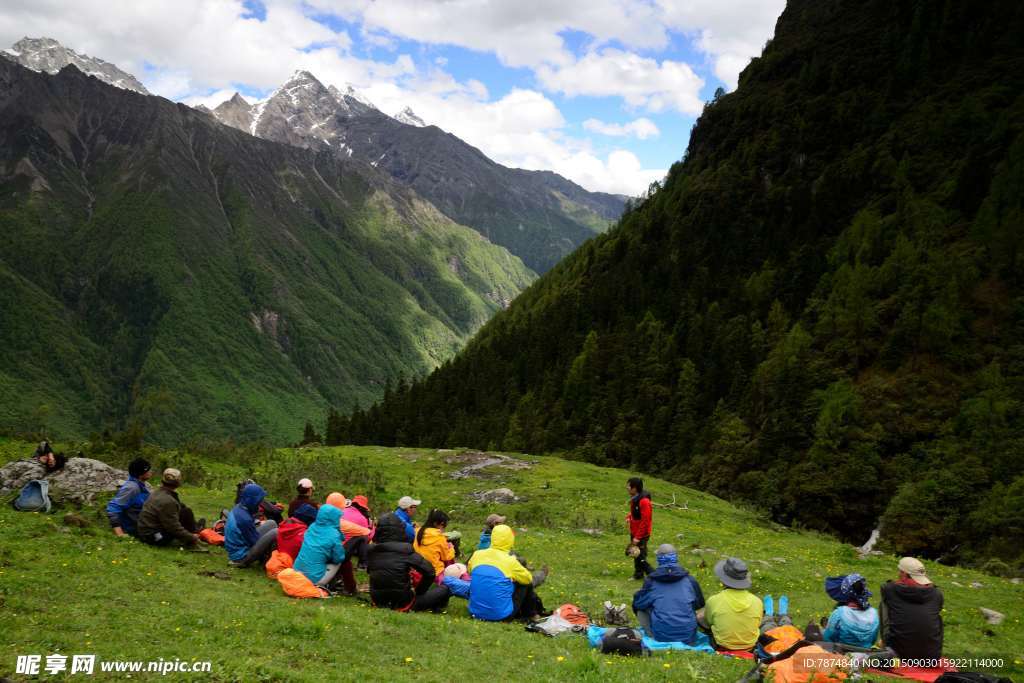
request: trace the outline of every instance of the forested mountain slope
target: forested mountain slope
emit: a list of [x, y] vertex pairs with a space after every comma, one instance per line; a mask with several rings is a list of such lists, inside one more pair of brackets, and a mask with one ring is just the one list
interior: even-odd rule
[[402, 386], [379, 407], [328, 423], [330, 441], [495, 447], [539, 452], [564, 450], [576, 457], [655, 472], [770, 512], [774, 517], [862, 540], [881, 518], [883, 540], [904, 552], [964, 560], [998, 557], [1019, 561], [1024, 543], [1024, 244], [1024, 5], [1010, 1], [963, 3], [942, 0], [790, 1], [765, 52], [742, 73], [737, 91], [707, 104], [683, 160], [672, 167], [664, 186], [629, 211], [613, 231], [588, 243], [542, 278], [482, 330], [458, 357], [412, 387]]
[[69, 66], [51, 77], [0, 58], [0, 429], [39, 429], [62, 435], [82, 435], [106, 425], [143, 427], [151, 437], [169, 443], [197, 435], [294, 441], [310, 414], [324, 413], [328, 405], [367, 405], [395, 378], [426, 372], [450, 356], [491, 316], [535, 277], [518, 258], [443, 215], [416, 194], [364, 163], [262, 140], [227, 127], [190, 107], [112, 87]]

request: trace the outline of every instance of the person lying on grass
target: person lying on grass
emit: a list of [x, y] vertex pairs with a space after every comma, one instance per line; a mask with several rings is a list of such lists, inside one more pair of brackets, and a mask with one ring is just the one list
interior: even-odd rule
[[435, 572], [430, 562], [414, 551], [412, 544], [407, 542], [405, 522], [393, 513], [387, 513], [378, 520], [375, 542], [369, 547], [368, 568], [371, 600], [375, 606], [402, 611], [428, 611], [440, 612], [446, 608], [451, 594], [447, 586], [435, 585]]
[[106, 506], [106, 513], [112, 529], [116, 536], [137, 535], [138, 518], [144, 504], [152, 492], [146, 482], [152, 477], [151, 464], [143, 458], [136, 458], [129, 464], [128, 469], [129, 476]]
[[468, 567], [471, 577], [468, 608], [474, 618], [488, 621], [519, 620], [532, 620], [546, 615], [542, 602], [535, 591], [545, 580], [550, 570], [546, 566], [532, 574], [510, 553], [514, 544], [514, 533], [508, 525], [500, 524], [493, 528], [490, 548], [483, 550], [477, 550], [469, 560]]
[[146, 499], [138, 518], [138, 538], [147, 544], [161, 546], [176, 544], [194, 548], [201, 540], [199, 533], [207, 525], [204, 519], [196, 520], [193, 511], [181, 502], [177, 491], [182, 482], [181, 472], [173, 468], [166, 468], [162, 474], [161, 486]]
[[225, 540], [224, 545], [229, 557], [229, 565], [233, 567], [244, 568], [256, 563], [262, 566], [276, 547], [277, 523], [271, 519], [265, 520], [257, 526], [255, 518], [266, 495], [265, 490], [256, 483], [248, 483], [242, 489], [239, 495], [239, 501], [229, 513], [225, 529]]
[[704, 606], [705, 602], [699, 583], [687, 570], [679, 565], [676, 548], [670, 544], [661, 544], [656, 551], [657, 568], [648, 575], [641, 589], [634, 595], [633, 608], [641, 627], [656, 640], [664, 642], [680, 642], [691, 645], [698, 630], [696, 611]]

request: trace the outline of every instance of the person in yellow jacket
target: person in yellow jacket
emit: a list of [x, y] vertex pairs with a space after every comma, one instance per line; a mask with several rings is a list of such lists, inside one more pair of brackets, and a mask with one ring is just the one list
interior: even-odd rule
[[430, 562], [433, 566], [440, 583], [445, 567], [454, 562], [456, 556], [455, 549], [444, 533], [450, 517], [443, 511], [438, 509], [432, 509], [429, 514], [424, 524], [417, 532], [414, 544], [414, 550]]
[[492, 531], [490, 548], [475, 551], [467, 565], [471, 576], [468, 609], [473, 618], [490, 621], [517, 619], [529, 620], [545, 614], [544, 607], [534, 589], [543, 583], [549, 571], [546, 566], [537, 572], [531, 573], [510, 552], [514, 544], [514, 533], [508, 525], [498, 524]]
[[756, 645], [760, 632], [760, 626], [764, 610], [762, 601], [746, 589], [752, 586], [747, 565], [741, 559], [729, 557], [717, 563], [713, 571], [724, 586], [724, 590], [708, 598], [705, 607], [697, 613], [698, 624], [704, 629], [710, 631], [715, 647], [724, 650], [750, 650]]

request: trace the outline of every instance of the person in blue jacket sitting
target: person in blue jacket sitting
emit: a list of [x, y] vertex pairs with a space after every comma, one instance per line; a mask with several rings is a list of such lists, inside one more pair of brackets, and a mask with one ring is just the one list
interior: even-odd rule
[[670, 544], [662, 544], [656, 551], [657, 568], [647, 576], [641, 589], [634, 595], [633, 608], [640, 624], [649, 635], [658, 641], [691, 644], [698, 629], [696, 613], [705, 603], [702, 591], [696, 579], [684, 568], [679, 565], [676, 548]]
[[413, 498], [409, 496], [403, 496], [398, 502], [398, 506], [394, 513], [404, 525], [408, 543], [413, 543], [415, 539], [417, 528], [413, 521], [415, 515], [418, 508], [422, 501]]
[[293, 568], [304, 575], [314, 584], [327, 587], [333, 582], [346, 555], [343, 545], [344, 537], [340, 530], [342, 511], [332, 505], [322, 505], [319, 509], [314, 523], [307, 528], [298, 556], [295, 560]]
[[225, 527], [225, 535], [224, 546], [229, 558], [229, 565], [236, 567], [247, 567], [257, 561], [264, 564], [276, 546], [277, 524], [272, 520], [266, 520], [257, 526], [255, 517], [266, 494], [265, 490], [257, 484], [249, 483], [243, 489], [239, 497], [239, 501], [229, 513]]
[[106, 508], [106, 513], [112, 529], [116, 536], [137, 535], [137, 527], [138, 517], [144, 504], [151, 492], [146, 481], [152, 477], [151, 463], [142, 458], [137, 458], [128, 465], [129, 478], [121, 486], [116, 494], [109, 502]]
[[504, 524], [506, 521], [506, 517], [492, 512], [487, 518], [483, 529], [480, 535], [479, 541], [476, 550], [484, 550], [489, 548], [491, 543], [491, 535], [494, 527], [499, 524]]
[[[828, 619], [820, 639], [829, 642], [840, 643], [860, 648], [872, 648], [878, 637], [879, 629], [879, 616], [877, 610], [868, 603], [872, 594], [867, 587], [866, 579], [857, 572], [844, 576], [830, 577], [825, 580], [825, 589], [828, 594], [837, 604]], [[810, 627], [806, 630], [809, 640], [815, 640], [816, 631]]]

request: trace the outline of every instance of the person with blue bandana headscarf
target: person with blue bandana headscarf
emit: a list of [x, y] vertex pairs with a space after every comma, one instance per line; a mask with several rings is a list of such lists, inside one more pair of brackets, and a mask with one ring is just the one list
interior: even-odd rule
[[[820, 638], [828, 642], [840, 643], [860, 648], [871, 648], [877, 639], [879, 630], [879, 616], [877, 610], [868, 603], [872, 594], [868, 589], [866, 579], [857, 572], [848, 575], [826, 578], [825, 583], [825, 591], [838, 604], [829, 617]], [[814, 630], [809, 627], [807, 631], [810, 638]]]
[[643, 586], [634, 596], [633, 609], [641, 626], [655, 640], [663, 642], [679, 642], [691, 644], [698, 627], [696, 613], [705, 603], [702, 591], [696, 579], [684, 568], [679, 565], [676, 548], [670, 544], [663, 544], [656, 549], [657, 567], [645, 579]]

